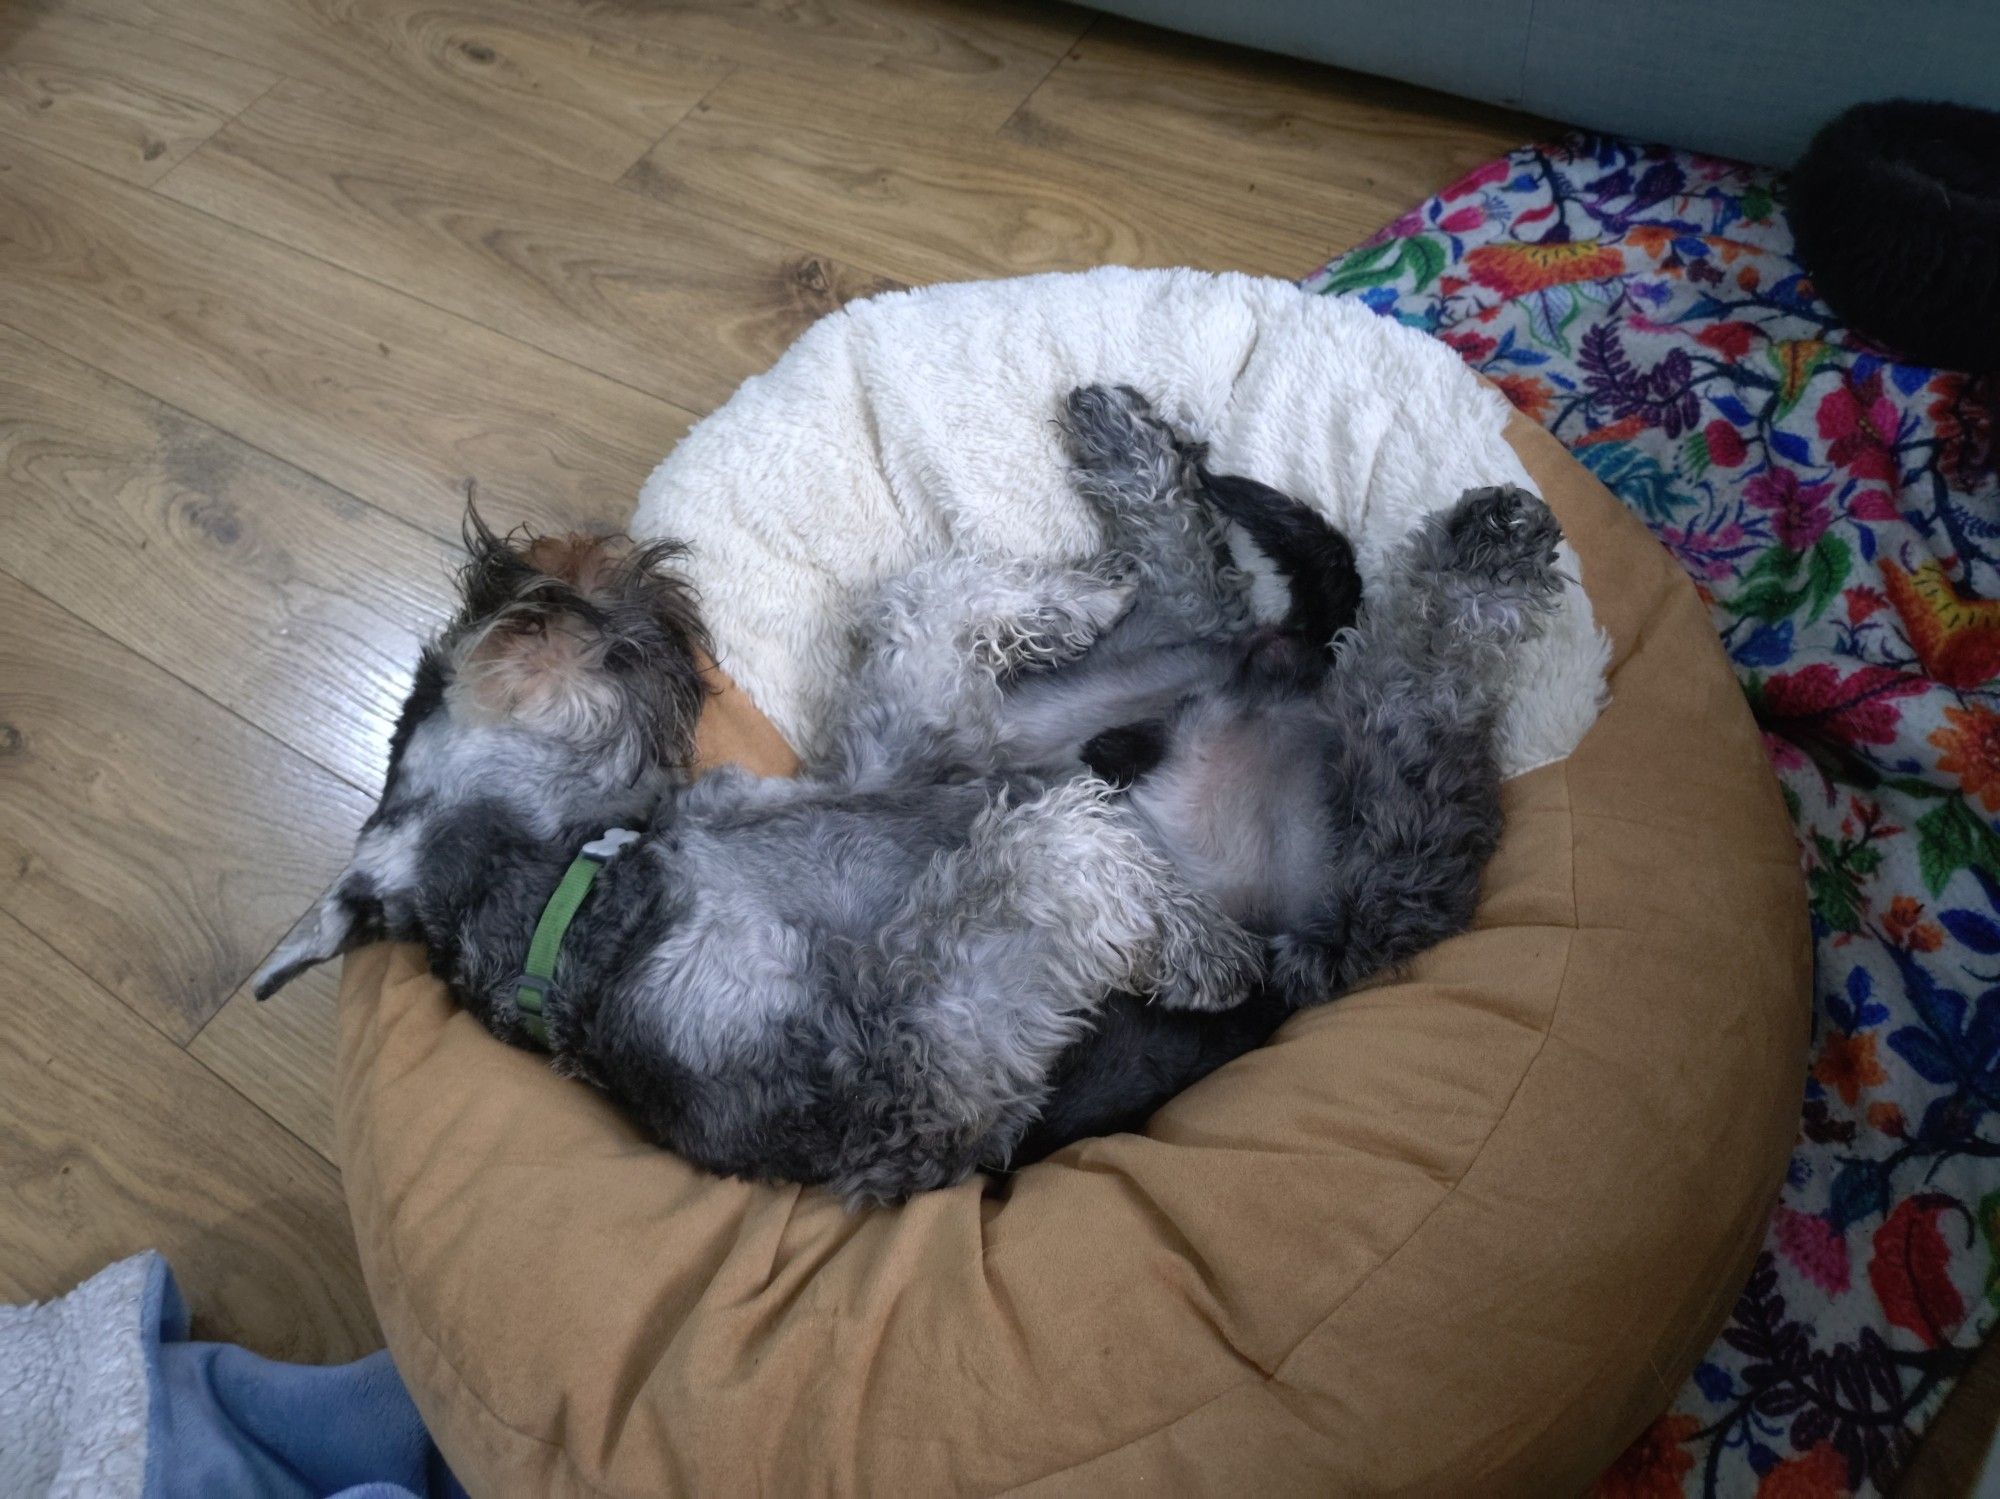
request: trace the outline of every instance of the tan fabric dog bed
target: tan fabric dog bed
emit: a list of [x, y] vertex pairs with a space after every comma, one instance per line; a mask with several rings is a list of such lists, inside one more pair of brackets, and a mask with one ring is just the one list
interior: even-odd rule
[[[1582, 1488], [1672, 1395], [1716, 1330], [1758, 1243], [1795, 1130], [1811, 976], [1802, 887], [1790, 833], [1750, 717], [1691, 585], [1638, 524], [1541, 429], [1516, 420], [1506, 435], [1578, 550], [1596, 620], [1612, 637], [1611, 702], [1572, 755], [1506, 784], [1507, 834], [1487, 878], [1477, 926], [1393, 978], [1312, 1013], [1161, 1110], [1145, 1133], [1082, 1143], [1002, 1184], [977, 1180], [890, 1211], [849, 1214], [821, 1193], [712, 1179], [645, 1143], [605, 1100], [492, 1040], [453, 1006], [412, 948], [374, 948], [348, 960], [341, 1005], [338, 1135], [363, 1264], [394, 1357], [451, 1466], [475, 1493], [1241, 1493], [1557, 1493]], [[741, 692], [716, 698], [704, 723], [704, 756], [783, 771], [791, 754]]]

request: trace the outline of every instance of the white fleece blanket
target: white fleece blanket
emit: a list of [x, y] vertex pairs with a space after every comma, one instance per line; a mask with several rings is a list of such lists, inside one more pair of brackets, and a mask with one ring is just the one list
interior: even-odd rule
[[145, 1484], [152, 1392], [146, 1350], [148, 1330], [158, 1327], [165, 1268], [158, 1255], [148, 1251], [109, 1266], [61, 1298], [41, 1305], [0, 1306], [0, 1495], [10, 1499], [137, 1499]]
[[[1088, 382], [1130, 383], [1213, 448], [1213, 467], [1254, 477], [1315, 504], [1354, 540], [1366, 584], [1393, 543], [1423, 515], [1478, 484], [1532, 483], [1500, 434], [1508, 408], [1447, 349], [1354, 303], [1307, 295], [1289, 282], [1183, 270], [1106, 270], [946, 285], [859, 301], [815, 324], [781, 359], [688, 433], [642, 487], [633, 534], [684, 538], [723, 666], [796, 748], [814, 750], [850, 665], [853, 607], [882, 580], [953, 548], [999, 555], [1084, 557], [1099, 544], [1094, 517], [1069, 486], [1050, 419], [1068, 389]], [[1521, 654], [1499, 748], [1509, 776], [1567, 755], [1595, 720], [1609, 651], [1580, 588], [1572, 587], [1548, 635]]]

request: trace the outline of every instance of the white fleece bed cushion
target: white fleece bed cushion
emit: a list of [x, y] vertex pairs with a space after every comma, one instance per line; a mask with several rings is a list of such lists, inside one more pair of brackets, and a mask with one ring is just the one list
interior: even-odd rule
[[[1422, 516], [1478, 484], [1533, 484], [1501, 434], [1509, 407], [1442, 345], [1350, 302], [1312, 296], [1283, 281], [1188, 270], [1104, 270], [944, 285], [861, 300], [815, 323], [777, 363], [692, 429], [643, 485], [632, 533], [683, 538], [722, 666], [797, 750], [812, 755], [851, 664], [853, 610], [882, 580], [954, 548], [983, 554], [1081, 558], [1100, 545], [1093, 514], [1071, 489], [1051, 421], [1063, 393], [1091, 381], [1135, 385], [1168, 417], [1212, 444], [1212, 468], [1248, 475], [1315, 504], [1355, 542], [1366, 585], [1389, 548]], [[1609, 648], [1575, 582], [1546, 636], [1522, 653], [1500, 738], [1502, 770], [1509, 777], [1568, 755], [1597, 717]], [[1575, 579], [1579, 564], [1565, 545], [1565, 570]]]

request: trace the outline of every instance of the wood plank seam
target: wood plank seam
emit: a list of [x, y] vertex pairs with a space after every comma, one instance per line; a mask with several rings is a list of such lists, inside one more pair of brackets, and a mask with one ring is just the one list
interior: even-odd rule
[[[126, 643], [117, 639], [43, 590], [1, 561], [0, 572], [83, 631], [105, 643], [108, 653], [128, 653], [212, 707], [273, 745], [281, 755], [297, 756], [355, 790], [373, 797], [380, 789], [361, 782], [352, 775], [323, 762], [256, 723], [193, 682]], [[1, 901], [0, 908], [35, 931], [32, 921]]]
[[[0, 558], [0, 574], [6, 575], [81, 627], [104, 639], [112, 649], [131, 653], [289, 753], [296, 754], [364, 794], [373, 795], [379, 788], [354, 776], [331, 758], [320, 757], [304, 746], [291, 743], [236, 710], [139, 645], [119, 639], [35, 585], [23, 571]], [[450, 543], [457, 540], [457, 534], [441, 528], [435, 532], [385, 510], [378, 505], [217, 424], [204, 419], [77, 356], [0, 318], [0, 326], [27, 342], [46, 348], [91, 370], [100, 377], [133, 393], [137, 398], [170, 411], [199, 426], [215, 431], [230, 441], [320, 485], [363, 508], [381, 522]]]
[[1008, 135], [1011, 127], [1022, 110], [1026, 109], [1059, 68], [1070, 59], [1074, 50], [1088, 38], [1102, 19], [1102, 14], [1092, 13], [1082, 30], [1051, 60], [1048, 68], [1035, 82], [1015, 105], [1006, 118], [992, 132], [997, 137]]
[[[158, 1019], [135, 1006], [80, 967], [54, 945], [29, 916], [0, 899], [0, 912], [31, 934], [47, 950], [50, 960], [59, 963], [76, 978], [188, 1056], [191, 1061], [313, 1154], [338, 1170], [337, 1162], [302, 1137], [190, 1049], [224, 1007], [219, 1005], [187, 1039], [179, 1039], [160, 1024]], [[23, 586], [47, 598], [24, 582]], [[88, 630], [88, 622], [79, 621]]]
[[211, 141], [265, 99], [278, 88], [291, 80], [286, 75], [280, 75], [254, 98], [219, 122], [194, 150], [187, 153], [166, 172], [145, 186], [145, 190], [159, 194], [162, 186], [194, 156], [206, 148]]
[[[236, 1096], [318, 1159], [325, 1162], [339, 1177], [340, 1163], [331, 1155], [316, 1146], [292, 1128], [282, 1119], [237, 1085], [229, 1076], [209, 1065], [205, 1059], [191, 1049], [200, 1032], [178, 1044], [181, 1051], [205, 1073], [227, 1088]], [[201, 1029], [206, 1030], [216, 1017], [212, 1015], [203, 1024]], [[215, 1014], [220, 1014], [222, 1007], [218, 1007]], [[330, 1076], [326, 1081], [331, 1086]]]
[[731, 61], [728, 70], [687, 107], [674, 121], [642, 150], [624, 169], [608, 181], [615, 186], [623, 183], [630, 173], [712, 98], [716, 91], [742, 70], [742, 64]]
[[[601, 383], [658, 411], [681, 418], [680, 431], [697, 419], [698, 411], [685, 403], [671, 401], [491, 327], [485, 321], [449, 310], [365, 274], [334, 265], [308, 251], [235, 224], [214, 214], [165, 195], [142, 193], [105, 172], [72, 161], [0, 130], [0, 139], [29, 160], [40, 159], [69, 173], [86, 173], [105, 182], [112, 193], [129, 192], [174, 213], [196, 213], [224, 238], [244, 237], [243, 243], [310, 266], [315, 273], [330, 272], [329, 281], [348, 281], [392, 302], [402, 302], [484, 339], [494, 339], [536, 361], [552, 360], [589, 383]], [[289, 457], [250, 437], [240, 426], [219, 414], [161, 401], [250, 448], [270, 456], [344, 494], [357, 495], [356, 488], [301, 457]], [[87, 357], [67, 342], [39, 336], [38, 341], [159, 401], [159, 393], [130, 375], [120, 375], [99, 360]], [[428, 534], [448, 541], [456, 539], [457, 510], [450, 524], [433, 525], [402, 517]], [[371, 497], [371, 508], [398, 515]]]
[[[159, 194], [163, 201], [173, 203], [178, 209], [197, 214], [228, 232], [244, 235], [281, 252], [309, 259], [335, 276], [351, 277], [390, 295], [417, 303], [442, 316], [475, 327], [598, 379], [603, 379], [633, 393], [665, 405], [679, 405], [616, 376], [549, 349], [516, 337], [481, 320], [471, 317], [359, 270], [333, 262], [311, 251], [217, 215], [196, 204]], [[84, 165], [79, 168], [104, 177], [99, 169]], [[189, 154], [189, 161], [208, 147], [205, 141], [204, 146]], [[789, 246], [801, 255], [810, 256], [812, 252]], [[324, 483], [334, 482], [321, 475], [313, 474]], [[73, 358], [79, 357], [65, 348], [64, 353]], [[30, 141], [27, 148], [35, 149]]]

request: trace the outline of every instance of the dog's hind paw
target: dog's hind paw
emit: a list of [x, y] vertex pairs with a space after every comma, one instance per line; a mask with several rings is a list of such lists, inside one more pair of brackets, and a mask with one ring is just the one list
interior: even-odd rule
[[1500, 582], [1531, 586], [1556, 583], [1556, 549], [1563, 535], [1551, 511], [1539, 497], [1515, 485], [1501, 485], [1467, 490], [1444, 516], [1441, 565], [1454, 571], [1488, 577]]
[[1428, 639], [1442, 649], [1511, 647], [1537, 635], [1559, 603], [1566, 576], [1557, 568], [1561, 531], [1544, 501], [1515, 485], [1468, 489], [1453, 505], [1426, 518], [1408, 540], [1400, 556], [1399, 613], [1419, 622], [1417, 638]]
[[1531, 610], [1551, 607], [1564, 581], [1557, 565], [1561, 529], [1543, 500], [1518, 486], [1502, 485], [1466, 490], [1452, 506], [1428, 518], [1411, 538], [1407, 562], [1411, 573], [1451, 579], [1460, 587]]

